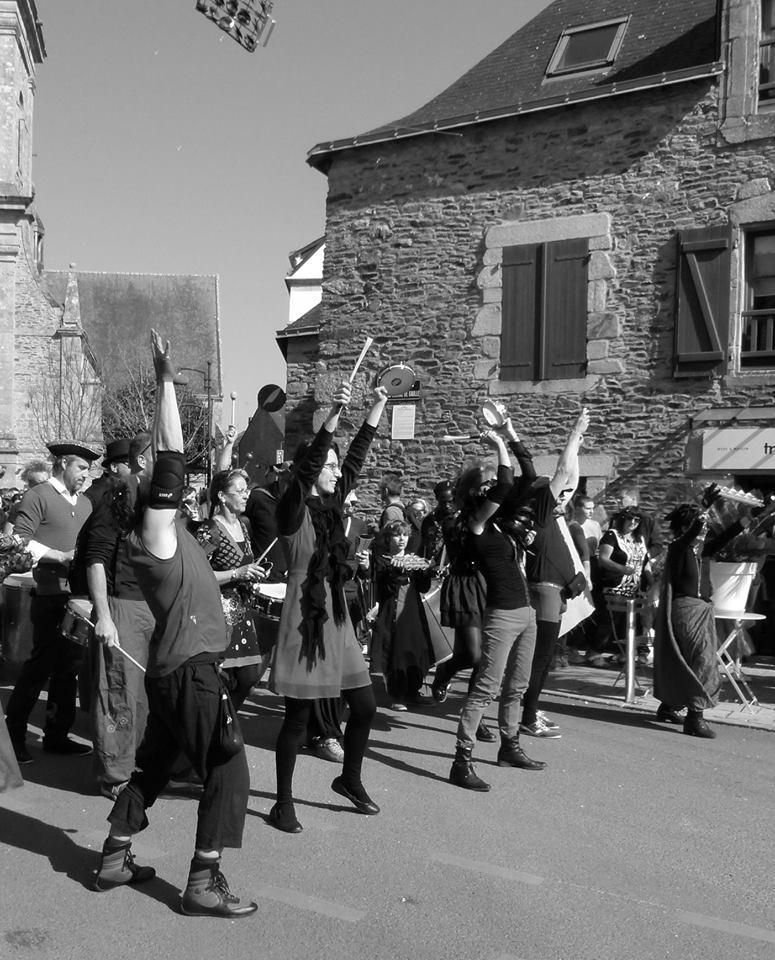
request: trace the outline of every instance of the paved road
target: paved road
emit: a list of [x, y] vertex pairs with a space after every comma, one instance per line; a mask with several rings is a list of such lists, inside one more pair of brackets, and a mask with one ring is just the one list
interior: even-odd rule
[[649, 960], [670, 956], [684, 960], [770, 960], [775, 954], [775, 918], [772, 831], [775, 734], [725, 727], [714, 742], [698, 741], [612, 707], [555, 701], [550, 712], [562, 725], [562, 740], [524, 742], [531, 753], [549, 762], [546, 772], [532, 773], [495, 767], [495, 745], [480, 746], [478, 770], [494, 787], [488, 795], [474, 795], [446, 783], [461, 687], [457, 686], [447, 704], [408, 714], [381, 713], [372, 740], [364, 781], [384, 812], [370, 819], [342, 806], [329, 787], [337, 766], [306, 756], [300, 757], [296, 788], [304, 833], [293, 837], [276, 832], [264, 820], [273, 800], [273, 744], [280, 718], [277, 699], [263, 692], [256, 697], [245, 725], [252, 776], [252, 795], [243, 851], [227, 853], [223, 868], [234, 890], [257, 898], [260, 913], [242, 922], [184, 918], [174, 911], [191, 852], [196, 804], [184, 799], [161, 799], [150, 812], [151, 826], [134, 844], [139, 861], [153, 864], [160, 877], [143, 887], [96, 894], [87, 887], [104, 835], [108, 801], [90, 793], [89, 762], [36, 754], [25, 788], [0, 796], [0, 952], [1, 960], [124, 960], [130, 958], [269, 960], [559, 960]]

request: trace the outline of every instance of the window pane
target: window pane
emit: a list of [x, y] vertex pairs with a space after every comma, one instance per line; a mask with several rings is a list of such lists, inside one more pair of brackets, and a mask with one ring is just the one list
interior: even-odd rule
[[762, 9], [761, 32], [762, 39], [771, 39], [775, 38], [775, 3], [771, 0], [762, 0]]
[[609, 59], [611, 48], [619, 27], [619, 23], [607, 26], [578, 32], [568, 35], [566, 46], [558, 68], [567, 69], [588, 64], [606, 63]]

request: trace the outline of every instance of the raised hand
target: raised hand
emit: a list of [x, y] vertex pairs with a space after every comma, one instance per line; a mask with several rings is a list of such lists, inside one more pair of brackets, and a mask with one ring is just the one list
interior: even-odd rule
[[151, 346], [154, 368], [157, 381], [172, 381], [175, 377], [175, 373], [170, 354], [170, 340], [165, 342], [159, 333], [152, 329], [151, 334]]

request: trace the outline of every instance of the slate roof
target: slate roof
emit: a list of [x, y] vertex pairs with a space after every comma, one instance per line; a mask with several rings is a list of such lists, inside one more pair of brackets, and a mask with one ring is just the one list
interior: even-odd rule
[[[625, 93], [631, 90], [684, 81], [720, 73], [718, 0], [556, 0], [435, 98], [411, 114], [356, 137], [321, 143], [311, 149], [307, 161], [314, 166], [323, 166], [327, 156], [333, 152], [397, 138], [421, 135], [507, 116], [565, 106], [575, 102]], [[615, 64], [600, 70], [548, 78], [545, 71], [564, 28], [602, 22], [625, 16], [630, 18]]]
[[[213, 396], [222, 396], [218, 277], [214, 275], [177, 275], [72, 271], [44, 271], [41, 280], [44, 290], [60, 305], [64, 304], [69, 273], [77, 277], [81, 324], [97, 359], [105, 382], [117, 382], [126, 377], [126, 361], [150, 363], [150, 329], [156, 329], [171, 342], [176, 366], [206, 369], [207, 359], [212, 360]], [[203, 389], [196, 374], [187, 374], [195, 392]]]
[[317, 333], [319, 329], [322, 314], [321, 305], [317, 304], [304, 314], [280, 330], [276, 331], [276, 340], [285, 339], [289, 337]]

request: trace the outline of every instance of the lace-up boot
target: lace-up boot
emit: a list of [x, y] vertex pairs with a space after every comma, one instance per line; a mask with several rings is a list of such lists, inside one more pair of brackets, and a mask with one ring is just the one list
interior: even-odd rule
[[243, 903], [240, 899], [231, 893], [226, 879], [220, 870], [220, 860], [199, 860], [195, 858], [191, 863], [190, 871], [186, 887], [181, 899], [181, 912], [188, 916], [210, 916], [234, 919], [251, 915], [257, 911], [257, 903], [250, 901]]
[[103, 892], [122, 885], [145, 882], [155, 877], [155, 870], [147, 866], [139, 866], [135, 864], [130, 842], [117, 843], [109, 838], [103, 844], [102, 859], [93, 884], [93, 889]]

